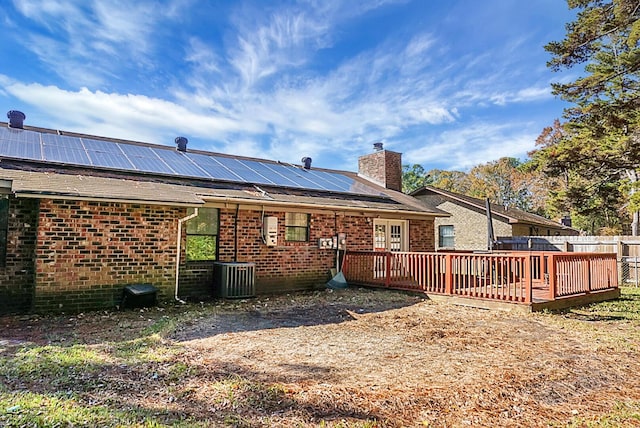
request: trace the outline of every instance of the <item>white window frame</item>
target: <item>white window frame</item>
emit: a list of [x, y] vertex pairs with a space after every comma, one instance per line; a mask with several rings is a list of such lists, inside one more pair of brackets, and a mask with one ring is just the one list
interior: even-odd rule
[[[453, 225], [439, 225], [438, 228], [438, 248], [441, 249], [454, 249], [455, 247], [455, 226]], [[453, 244], [454, 245], [448, 246], [442, 246], [443, 238], [450, 238]], [[443, 228], [450, 228], [452, 234], [449, 236], [442, 235], [442, 232]]]
[[[385, 219], [374, 219], [373, 226], [373, 240], [372, 245], [374, 251], [392, 251], [390, 246], [391, 244], [391, 226], [401, 226], [401, 239], [399, 252], [406, 252], [409, 248], [409, 220]], [[376, 234], [377, 226], [383, 226], [385, 231], [384, 242], [385, 247], [383, 248], [379, 246], [379, 240], [377, 243]]]

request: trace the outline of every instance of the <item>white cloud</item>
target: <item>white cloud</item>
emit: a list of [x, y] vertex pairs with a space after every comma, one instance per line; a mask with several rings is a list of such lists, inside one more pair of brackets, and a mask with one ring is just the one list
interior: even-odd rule
[[3, 87], [6, 92], [24, 103], [33, 103], [35, 99], [39, 108], [47, 113], [53, 123], [49, 126], [93, 134], [155, 142], [162, 142], [167, 135], [173, 135], [177, 132], [203, 138], [223, 138], [233, 132], [245, 131], [255, 133], [261, 130], [254, 128], [246, 128], [248, 123], [241, 123], [229, 118], [215, 117], [194, 112], [181, 105], [165, 100], [138, 95], [105, 93], [100, 91], [91, 91], [85, 88], [75, 91], [68, 91], [52, 86], [45, 86], [38, 84], [25, 84], [17, 82], [11, 82]]
[[529, 131], [530, 124], [518, 123], [508, 124], [476, 123], [451, 131], [443, 132], [430, 141], [426, 141], [421, 145], [405, 152], [405, 162], [413, 164], [421, 164], [427, 169], [431, 169], [431, 165], [439, 165], [446, 164], [449, 168], [459, 170], [467, 170], [480, 163], [484, 163], [504, 157], [524, 158], [535, 145], [536, 134]]
[[256, 14], [250, 17], [258, 21], [258, 26], [253, 22], [247, 22], [245, 17], [236, 19], [238, 34], [236, 43], [229, 51], [229, 61], [240, 75], [245, 85], [250, 87], [260, 80], [273, 74], [285, 68], [289, 69], [301, 66], [306, 62], [309, 56], [319, 48], [327, 45], [328, 29], [328, 23], [315, 19], [300, 10], [278, 10], [268, 15], [265, 21], [264, 13]]
[[[198, 5], [191, 0], [175, 0], [159, 9], [155, 3], [114, 0], [58, 1], [28, 0], [14, 3], [23, 16], [39, 25], [35, 31], [25, 33], [26, 46], [48, 67], [66, 79], [65, 83], [42, 84], [19, 81], [0, 75], [0, 93], [17, 99], [37, 111], [46, 111], [49, 123], [40, 125], [123, 138], [155, 142], [172, 141], [176, 133], [217, 142], [210, 149], [251, 156], [263, 156], [298, 163], [300, 156], [331, 159], [332, 166], [352, 168], [356, 157], [369, 149], [371, 142], [384, 140], [389, 148], [404, 152], [406, 159], [417, 163], [446, 162], [463, 169], [474, 165], [475, 160], [489, 161], [489, 156], [527, 153], [531, 131], [516, 132], [521, 123], [492, 125], [475, 116], [499, 106], [517, 107], [551, 98], [544, 79], [527, 80], [522, 78], [528, 66], [520, 63], [524, 38], [477, 53], [468, 53], [458, 46], [449, 46], [447, 37], [428, 27], [396, 30], [381, 35], [379, 43], [346, 57], [333, 57], [326, 52], [343, 48], [345, 30], [353, 18], [364, 19], [368, 11], [397, 2], [300, 1], [276, 8], [259, 2], [230, 6], [233, 19], [220, 18], [225, 23], [211, 40], [208, 33], [191, 34], [185, 29], [168, 53], [161, 44], [165, 24], [198, 19]], [[163, 68], [162, 60], [170, 56], [172, 60], [183, 60], [178, 67]], [[130, 77], [138, 90], [116, 89]], [[427, 147], [414, 147], [428, 136], [432, 139]], [[459, 131], [440, 132], [455, 122]], [[169, 27], [164, 36], [179, 34]]]
[[[31, 32], [23, 31], [19, 39], [27, 50], [31, 51], [44, 63], [69, 84], [76, 85], [97, 86], [115, 77], [125, 64], [145, 64], [148, 68], [151, 62], [148, 57], [153, 51], [157, 25], [167, 17], [156, 4], [142, 1], [135, 2], [118, 0], [68, 1], [54, 0], [13, 0], [16, 10], [39, 27]], [[172, 10], [171, 3], [166, 5], [167, 12]]]

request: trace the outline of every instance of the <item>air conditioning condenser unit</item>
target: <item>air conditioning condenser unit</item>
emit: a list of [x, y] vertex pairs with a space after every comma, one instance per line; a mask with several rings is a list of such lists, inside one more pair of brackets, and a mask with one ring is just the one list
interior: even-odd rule
[[216, 297], [229, 298], [246, 298], [255, 296], [255, 264], [243, 262], [214, 262], [213, 278], [214, 286], [214, 293]]

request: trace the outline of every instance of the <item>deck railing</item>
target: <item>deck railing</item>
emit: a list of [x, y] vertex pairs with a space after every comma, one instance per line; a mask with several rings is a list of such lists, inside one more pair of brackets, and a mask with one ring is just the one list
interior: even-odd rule
[[618, 287], [615, 254], [577, 253], [510, 252], [498, 253], [433, 253], [348, 251], [345, 257], [344, 274], [349, 283], [442, 294], [507, 301], [517, 303], [531, 303], [535, 295], [549, 300]]
[[618, 280], [617, 263], [615, 254], [585, 253], [545, 253], [548, 260], [549, 271], [548, 276], [556, 280], [549, 282], [550, 294], [551, 298], [555, 298], [609, 289], [618, 287]]

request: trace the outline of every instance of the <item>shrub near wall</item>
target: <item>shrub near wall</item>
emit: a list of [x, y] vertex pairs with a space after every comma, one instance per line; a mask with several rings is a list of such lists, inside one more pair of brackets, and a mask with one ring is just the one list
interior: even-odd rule
[[36, 252], [36, 284], [34, 308], [38, 312], [59, 311], [77, 311], [112, 307], [119, 304], [124, 286], [139, 283], [149, 283], [159, 288], [159, 299], [167, 298], [172, 295], [175, 277], [177, 218], [184, 214], [184, 209], [167, 207], [104, 202], [42, 200], [40, 207], [38, 241]]

